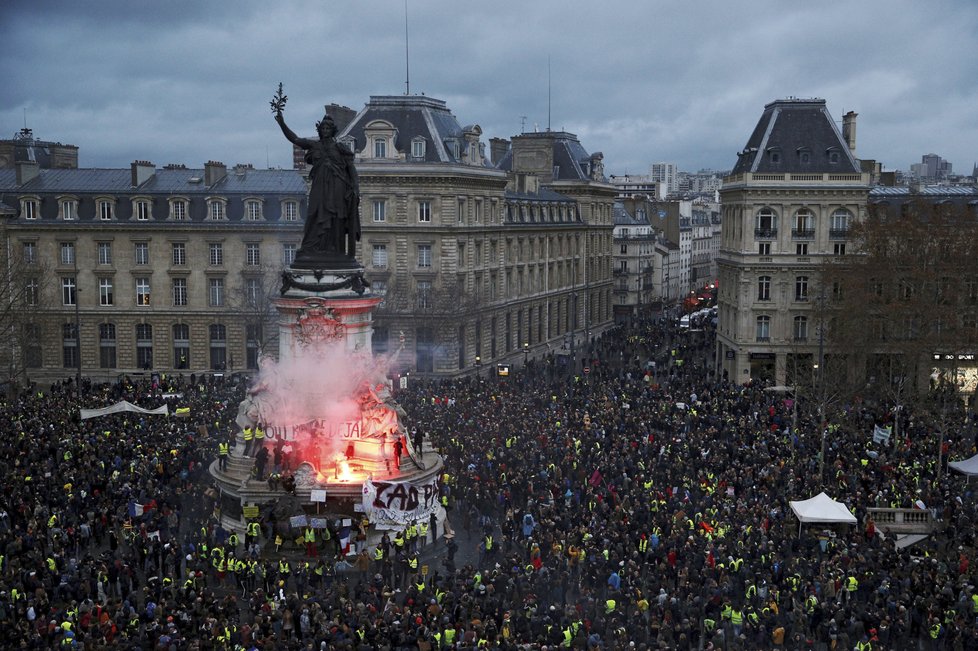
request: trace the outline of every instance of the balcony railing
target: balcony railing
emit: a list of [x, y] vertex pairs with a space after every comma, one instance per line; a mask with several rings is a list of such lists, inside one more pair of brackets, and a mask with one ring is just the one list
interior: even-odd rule
[[829, 237], [833, 239], [844, 239], [848, 237], [849, 233], [849, 228], [833, 228], [829, 230]]
[[815, 229], [792, 229], [792, 239], [813, 239], [815, 236]]
[[762, 239], [776, 239], [778, 231], [776, 227], [774, 228], [755, 228], [755, 238]]

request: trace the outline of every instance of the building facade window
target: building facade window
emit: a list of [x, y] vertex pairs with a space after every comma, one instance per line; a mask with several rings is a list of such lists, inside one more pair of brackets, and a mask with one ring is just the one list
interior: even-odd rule
[[221, 324], [210, 324], [209, 329], [210, 361], [210, 368], [214, 370], [223, 370], [227, 369], [227, 339], [225, 326]]
[[212, 307], [219, 307], [224, 305], [224, 278], [211, 278], [209, 281], [209, 305]]
[[223, 245], [220, 243], [209, 243], [209, 264], [212, 266], [223, 266]]
[[189, 367], [190, 353], [190, 332], [189, 325], [185, 324], [174, 324], [172, 327], [173, 343], [173, 361], [175, 369], [186, 369]]
[[187, 220], [188, 210], [187, 211], [188, 201], [181, 199], [175, 199], [170, 201], [171, 219], [175, 221], [183, 221]]
[[772, 238], [777, 235], [777, 216], [773, 209], [765, 207], [758, 211], [755, 218], [755, 237]]
[[175, 278], [172, 280], [173, 298], [173, 305], [179, 307], [188, 305], [188, 288], [187, 279], [183, 278]]
[[417, 264], [418, 268], [430, 268], [432, 265], [432, 248], [430, 244], [419, 244], [417, 247]]
[[186, 265], [186, 244], [182, 242], [171, 243], [172, 263], [175, 266], [182, 266]]
[[137, 221], [147, 221], [151, 219], [151, 207], [152, 205], [150, 201], [145, 199], [137, 199], [133, 201], [134, 207], [134, 216]]
[[386, 355], [389, 351], [389, 329], [386, 327], [378, 327], [374, 326], [371, 339], [372, 351], [374, 355]]
[[434, 336], [433, 329], [428, 327], [418, 327], [415, 332], [416, 371], [423, 373], [429, 373], [433, 372], [434, 347]]
[[111, 265], [113, 260], [112, 255], [112, 246], [111, 242], [97, 242], [97, 257], [99, 265], [106, 266]]
[[815, 231], [815, 217], [813, 212], [808, 209], [801, 209], [795, 215], [795, 221], [792, 235], [795, 237], [804, 237], [802, 238], [814, 237]]
[[418, 221], [424, 223], [431, 223], [431, 202], [428, 200], [423, 200], [418, 202]]
[[78, 345], [77, 330], [74, 323], [64, 323], [62, 327], [63, 353], [63, 364], [64, 368], [77, 368], [78, 364]]
[[809, 278], [806, 276], [797, 276], [795, 284], [795, 301], [808, 301]]
[[809, 256], [809, 244], [806, 242], [802, 242], [800, 243], [796, 243], [796, 255], [801, 256]]
[[75, 265], [75, 245], [71, 242], [62, 242], [60, 245], [60, 263], [63, 265]]
[[29, 265], [34, 264], [38, 262], [37, 243], [32, 241], [22, 242], [22, 263]]
[[112, 306], [114, 303], [113, 286], [113, 282], [111, 278], [99, 278], [99, 304], [102, 306]]
[[388, 264], [387, 249], [386, 244], [374, 244], [372, 247], [372, 267], [380, 269], [386, 269]]
[[794, 340], [798, 342], [808, 341], [808, 318], [805, 316], [794, 316], [793, 330]]
[[245, 219], [249, 221], [258, 221], [262, 219], [262, 203], [258, 200], [252, 199], [245, 202]]
[[833, 254], [836, 256], [842, 256], [846, 255], [846, 242], [837, 242], [833, 244]]
[[136, 332], [136, 359], [138, 367], [144, 370], [149, 370], [153, 368], [153, 327], [149, 324], [136, 324], [135, 328]]
[[287, 243], [283, 245], [283, 262], [287, 267], [293, 264], [295, 260], [297, 250], [297, 246], [295, 244]]
[[40, 327], [36, 324], [32, 323], [24, 324], [23, 331], [25, 344], [24, 351], [24, 364], [26, 368], [36, 369], [41, 368], [43, 360], [42, 355], [42, 343]]
[[26, 220], [35, 220], [39, 218], [40, 211], [39, 210], [39, 201], [35, 199], [26, 198], [21, 200], [21, 217]]
[[226, 219], [225, 204], [223, 200], [217, 199], [213, 199], [208, 202], [208, 214], [210, 219], [216, 221], [222, 221]]
[[283, 220], [291, 222], [298, 221], [298, 202], [294, 201], [286, 201], [283, 205]]
[[431, 308], [431, 299], [432, 285], [431, 281], [422, 280], [417, 282], [417, 303], [418, 309], [425, 310]]
[[99, 220], [104, 221], [109, 221], [113, 219], [114, 215], [114, 205], [112, 201], [104, 199], [97, 201], [97, 209]]
[[[259, 366], [259, 356], [261, 345], [262, 329], [260, 325], [254, 324], [248, 324], [246, 327], [246, 367], [250, 370], [258, 370]], [[376, 336], [376, 329], [373, 334]]]
[[40, 288], [39, 282], [36, 277], [30, 277], [25, 281], [24, 302], [25, 306], [34, 306], [38, 305]]
[[138, 242], [134, 244], [135, 264], [138, 265], [149, 265], [149, 245], [145, 242]]
[[766, 301], [770, 300], [771, 280], [771, 276], [760, 276], [758, 279], [758, 287], [757, 300], [762, 301]]
[[139, 277], [135, 279], [136, 297], [136, 306], [147, 307], [151, 305], [151, 290], [150, 279], [147, 277]]
[[424, 158], [426, 151], [426, 141], [422, 138], [416, 138], [412, 140], [412, 156], [415, 158]]
[[111, 369], [116, 368], [117, 363], [116, 346], [116, 328], [114, 324], [110, 323], [99, 324], [99, 366], [103, 369]]
[[247, 278], [245, 281], [245, 296], [248, 306], [257, 307], [261, 301], [262, 293], [261, 281], [257, 278]]
[[382, 199], [376, 199], [372, 201], [373, 213], [373, 221], [376, 223], [386, 221], [386, 200]]
[[848, 235], [852, 214], [848, 209], [838, 209], [831, 214], [830, 237], [845, 237]]
[[771, 321], [770, 316], [762, 315], [757, 317], [756, 322], [756, 338], [758, 342], [766, 342], [770, 340], [770, 331]]
[[61, 277], [62, 295], [62, 303], [66, 306], [74, 306], [77, 300], [76, 285], [76, 281], [74, 277]]
[[374, 150], [374, 158], [387, 158], [387, 144], [386, 139], [382, 138], [376, 138], [373, 140]]
[[260, 249], [260, 244], [256, 243], [248, 243], [246, 246], [246, 265], [251, 266], [260, 266], [261, 262]]
[[72, 198], [64, 198], [59, 201], [59, 210], [62, 221], [72, 221], [77, 219], [77, 200]]

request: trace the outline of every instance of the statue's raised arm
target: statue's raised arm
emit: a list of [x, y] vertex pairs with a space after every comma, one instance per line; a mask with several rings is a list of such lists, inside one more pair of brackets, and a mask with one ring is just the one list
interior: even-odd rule
[[318, 139], [300, 138], [284, 123], [283, 110], [287, 100], [280, 82], [278, 90], [270, 103], [277, 123], [288, 140], [306, 151], [304, 159], [309, 171], [310, 186], [307, 217], [302, 242], [293, 265], [302, 268], [322, 268], [322, 265], [338, 263], [345, 267], [355, 262], [353, 255], [355, 244], [360, 238], [359, 203], [359, 188], [353, 152], [336, 142], [337, 126], [328, 113], [316, 126]]

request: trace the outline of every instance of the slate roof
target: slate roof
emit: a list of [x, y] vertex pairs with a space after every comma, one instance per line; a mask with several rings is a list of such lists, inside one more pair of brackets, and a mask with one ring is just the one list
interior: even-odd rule
[[[272, 170], [249, 169], [238, 175], [233, 167], [222, 180], [211, 186], [204, 185], [204, 169], [157, 169], [152, 177], [138, 188], [131, 186], [132, 175], [129, 169], [86, 169], [40, 169], [36, 177], [21, 186], [16, 186], [16, 170], [0, 170], [0, 192], [15, 192], [19, 194], [44, 193], [52, 192], [86, 194], [100, 193], [124, 195], [144, 194], [189, 195], [237, 194], [305, 194], [307, 190], [303, 176], [294, 170]], [[202, 179], [196, 183], [190, 179]]]
[[[767, 104], [762, 115], [731, 173], [860, 173], [860, 167], [827, 110], [825, 100], [817, 99], [782, 99]], [[833, 151], [839, 154], [837, 163], [831, 163], [829, 155]], [[802, 159], [802, 152], [807, 152], [809, 161], [805, 163]]]
[[[526, 133], [517, 136], [523, 138], [549, 138], [552, 142], [554, 174], [553, 181], [587, 181], [592, 180], [585, 167], [590, 163], [591, 156], [581, 144], [576, 135], [568, 132], [550, 132]], [[513, 150], [511, 147], [502, 157], [496, 166], [498, 170], [512, 171], [513, 157]]]
[[613, 222], [614, 226], [651, 226], [647, 217], [643, 219], [632, 215], [625, 208], [623, 204], [616, 202], [613, 207]]
[[912, 194], [917, 196], [934, 197], [948, 196], [949, 197], [974, 197], [978, 198], [978, 188], [963, 186], [923, 186], [912, 191], [910, 187], [906, 186], [876, 186], [870, 189], [870, 198], [903, 197], [907, 197]]
[[[408, 162], [445, 163], [459, 163], [446, 143], [453, 139], [459, 142], [461, 155], [465, 153], [464, 129], [450, 111], [445, 101], [426, 96], [406, 95], [402, 96], [371, 96], [368, 103], [338, 135], [338, 139], [354, 137], [356, 151], [361, 151], [366, 143], [364, 127], [376, 120], [386, 121], [396, 129], [395, 148], [405, 154]], [[420, 136], [426, 140], [424, 160], [419, 160], [411, 156], [413, 139]]]

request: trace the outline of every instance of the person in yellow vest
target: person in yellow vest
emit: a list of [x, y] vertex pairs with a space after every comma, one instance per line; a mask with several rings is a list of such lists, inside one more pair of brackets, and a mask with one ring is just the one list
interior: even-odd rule
[[246, 425], [243, 430], [243, 438], [245, 446], [244, 452], [245, 456], [249, 456], [252, 451], [252, 447], [254, 439], [254, 430], [250, 425]]
[[230, 445], [226, 440], [218, 443], [218, 448], [219, 470], [223, 472], [227, 470], [227, 463], [230, 450]]
[[421, 520], [418, 524], [418, 541], [421, 549], [424, 549], [426, 547], [429, 530], [429, 525], [427, 521]]
[[306, 548], [306, 555], [311, 558], [316, 557], [317, 555], [315, 530], [311, 526], [307, 526], [304, 531], [303, 538]]
[[257, 453], [264, 445], [265, 431], [261, 423], [260, 423], [255, 426], [254, 434], [255, 452]]

